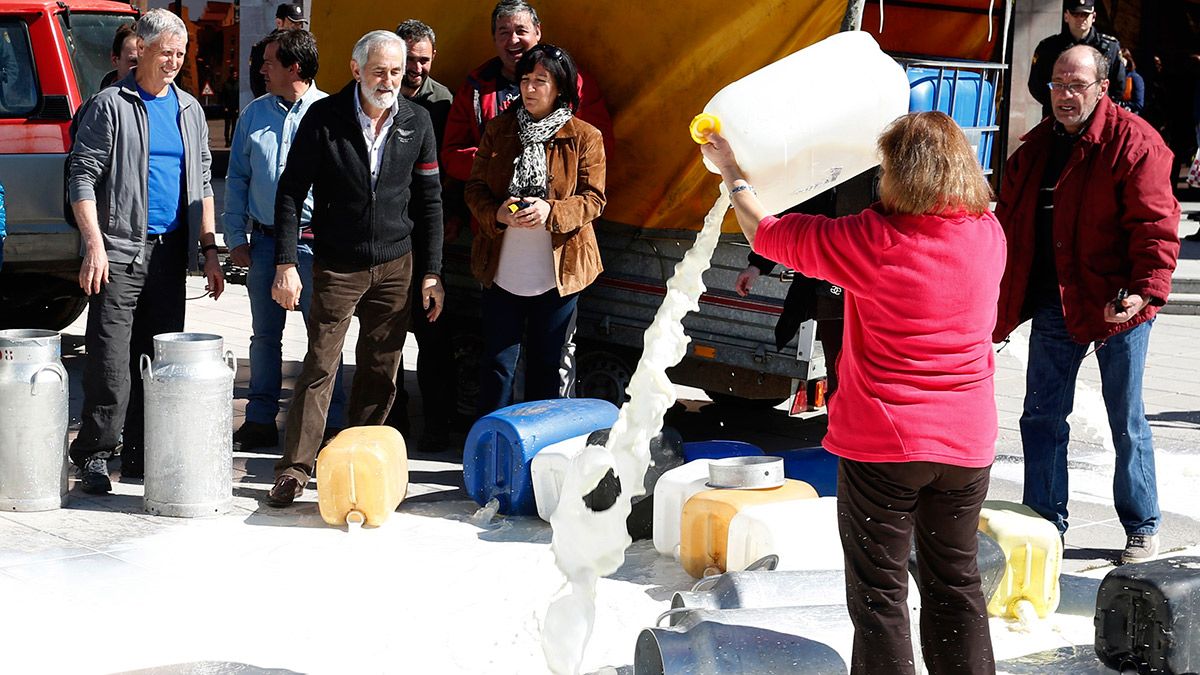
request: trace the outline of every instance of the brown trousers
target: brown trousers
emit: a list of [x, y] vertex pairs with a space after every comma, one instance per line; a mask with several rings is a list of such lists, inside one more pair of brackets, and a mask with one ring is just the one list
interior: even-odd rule
[[275, 466], [276, 476], [291, 475], [304, 485], [312, 474], [316, 457], [321, 443], [335, 376], [351, 317], [357, 315], [359, 319], [359, 336], [356, 348], [356, 365], [347, 408], [348, 426], [379, 425], [384, 423], [396, 394], [395, 380], [408, 327], [413, 266], [410, 252], [397, 259], [354, 272], [334, 272], [315, 260], [313, 274], [313, 294], [308, 323], [308, 349], [287, 416], [283, 456]]
[[840, 459], [837, 495], [839, 526], [845, 560], [847, 605], [855, 629], [851, 674], [915, 674], [908, 609], [908, 559], [911, 542], [915, 534], [921, 598], [920, 635], [924, 662], [930, 675], [994, 674], [995, 667], [986, 609], [976, 557], [979, 513], [988, 489], [990, 467], [974, 469], [929, 462], [867, 463]]

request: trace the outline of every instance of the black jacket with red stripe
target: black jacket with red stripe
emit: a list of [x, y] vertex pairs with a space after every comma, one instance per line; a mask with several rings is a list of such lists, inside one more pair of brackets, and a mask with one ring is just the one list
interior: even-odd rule
[[367, 144], [359, 122], [356, 104], [357, 82], [352, 81], [338, 93], [313, 103], [297, 130], [277, 192], [275, 214], [277, 264], [295, 263], [300, 210], [311, 186], [314, 200], [311, 224], [315, 260], [334, 271], [356, 271], [397, 259], [411, 251], [415, 252], [414, 276], [440, 274], [442, 257], [442, 207], [435, 135], [428, 112], [399, 96], [393, 123], [386, 139], [373, 190]]

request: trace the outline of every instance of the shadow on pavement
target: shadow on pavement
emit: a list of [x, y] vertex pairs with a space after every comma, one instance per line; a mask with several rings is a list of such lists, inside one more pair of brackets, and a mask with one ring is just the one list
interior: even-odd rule
[[1060, 579], [1060, 603], [1055, 613], [1091, 617], [1095, 615], [1097, 594], [1102, 580], [1098, 579], [1066, 574], [1061, 574]]
[[1171, 411], [1167, 412], [1154, 414], [1148, 414], [1147, 418], [1152, 425], [1159, 426], [1171, 426], [1179, 428], [1184, 428], [1187, 426], [1200, 427], [1200, 411]]
[[999, 662], [996, 665], [997, 673], [1016, 675], [1037, 675], [1068, 674], [1075, 675], [1108, 674], [1114, 672], [1099, 661], [1096, 657], [1093, 644], [1086, 644], [1059, 648], [1055, 650], [1049, 650]]

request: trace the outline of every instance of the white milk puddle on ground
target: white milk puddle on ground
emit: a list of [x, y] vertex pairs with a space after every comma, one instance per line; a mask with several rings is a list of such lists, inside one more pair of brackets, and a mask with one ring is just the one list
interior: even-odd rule
[[[698, 311], [698, 299], [705, 289], [702, 279], [720, 235], [721, 224], [730, 204], [728, 194], [722, 183], [720, 195], [712, 207], [695, 242], [675, 268], [663, 302], [644, 337], [644, 350], [628, 388], [630, 400], [623, 405], [605, 446], [588, 446], [568, 467], [557, 508], [551, 516], [555, 562], [568, 580], [561, 595], [550, 604], [543, 626], [543, 647], [549, 668], [558, 675], [576, 675], [594, 626], [597, 579], [617, 571], [631, 542], [625, 526], [633, 496], [643, 494], [643, 480], [650, 461], [649, 442], [661, 429], [664, 414], [675, 401], [675, 388], [664, 372], [683, 358], [689, 341], [680, 322], [689, 311]], [[603, 512], [593, 512], [584, 505], [584, 496], [591, 492], [610, 469], [615, 471], [623, 490], [614, 505]]]

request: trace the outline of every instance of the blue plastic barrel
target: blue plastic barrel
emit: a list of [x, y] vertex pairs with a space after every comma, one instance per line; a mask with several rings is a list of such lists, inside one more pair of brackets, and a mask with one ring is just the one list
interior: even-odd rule
[[811, 485], [821, 497], [835, 496], [837, 490], [838, 458], [821, 447], [813, 447], [768, 453], [769, 455], [780, 457], [784, 460], [784, 473], [786, 478], [803, 481]]
[[469, 496], [482, 506], [494, 497], [499, 501], [499, 513], [509, 515], [537, 515], [537, 509], [532, 484], [530, 461], [542, 448], [579, 436], [585, 437], [599, 429], [611, 427], [617, 419], [618, 409], [609, 402], [596, 399], [559, 399], [522, 403], [498, 410], [479, 419], [470, 430], [465, 444], [463, 462], [464, 485]]
[[975, 129], [995, 125], [996, 113], [996, 102], [993, 84], [982, 77], [980, 72], [974, 70], [914, 66], [907, 69], [910, 86], [910, 112], [923, 112], [937, 110], [948, 114], [964, 129], [972, 143], [977, 145], [977, 156], [982, 167], [990, 169], [992, 146], [996, 131]]
[[720, 459], [730, 457], [761, 455], [765, 454], [762, 449], [752, 444], [740, 441], [724, 440], [712, 440], [708, 441], [683, 443], [684, 463], [699, 459]]

